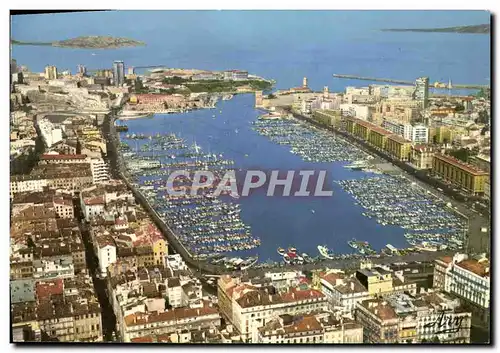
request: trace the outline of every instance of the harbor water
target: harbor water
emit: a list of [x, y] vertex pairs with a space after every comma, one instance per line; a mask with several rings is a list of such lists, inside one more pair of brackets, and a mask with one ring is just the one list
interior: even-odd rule
[[[409, 246], [404, 237], [405, 230], [397, 226], [381, 225], [374, 220], [363, 216], [363, 207], [355, 204], [355, 200], [334, 181], [371, 177], [375, 176], [371, 173], [343, 168], [349, 162], [305, 162], [301, 156], [291, 153], [289, 146], [277, 144], [253, 130], [253, 124], [262, 112], [253, 108], [253, 95], [236, 95], [231, 101], [220, 101], [215, 110], [200, 110], [182, 114], [155, 115], [153, 119], [126, 121], [129, 131], [120, 133], [122, 138], [129, 133], [151, 135], [172, 133], [185, 140], [187, 145], [197, 144], [203, 152], [221, 154], [227, 159], [233, 160], [235, 170], [313, 170], [324, 170], [328, 172], [324, 188], [333, 190], [333, 197], [283, 197], [276, 188], [278, 196], [266, 197], [266, 189], [235, 200], [225, 196], [227, 202], [238, 202], [241, 206], [241, 217], [244, 223], [250, 225], [252, 234], [260, 239], [262, 243], [258, 248], [231, 255], [258, 255], [263, 262], [268, 259], [281, 260], [276, 251], [278, 247], [294, 247], [313, 256], [318, 256], [317, 244], [325, 244], [335, 253], [353, 253], [347, 242], [353, 238], [368, 241], [374, 249], [380, 249], [389, 243], [398, 248]], [[127, 140], [132, 151], [138, 149], [150, 140]]]

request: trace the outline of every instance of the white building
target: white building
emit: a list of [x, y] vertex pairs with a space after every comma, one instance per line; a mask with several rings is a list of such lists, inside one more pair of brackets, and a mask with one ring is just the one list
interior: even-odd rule
[[38, 125], [42, 138], [49, 149], [53, 145], [61, 141], [62, 141], [62, 130], [54, 125], [49, 120], [44, 118], [38, 121]]
[[236, 70], [231, 70], [227, 71], [224, 71], [224, 80], [228, 80], [241, 81], [248, 80], [248, 71]]
[[180, 254], [173, 254], [171, 255], [167, 255], [165, 261], [167, 267], [174, 271], [179, 270], [187, 270], [188, 268], [186, 264], [182, 258]]
[[363, 105], [353, 104], [344, 103], [339, 105], [339, 109], [341, 110], [343, 115], [346, 115], [355, 117], [359, 119], [366, 120], [370, 117], [370, 111], [368, 106]]
[[370, 94], [370, 90], [369, 87], [355, 87], [350, 86], [346, 87], [346, 95], [368, 95]]
[[366, 288], [360, 284], [356, 278], [349, 278], [345, 279], [340, 275], [332, 273], [327, 275], [320, 280], [322, 293], [327, 297], [330, 308], [335, 311], [339, 311], [346, 315], [352, 315], [357, 303], [370, 298], [370, 294]]
[[108, 167], [104, 160], [101, 158], [92, 158], [91, 161], [91, 169], [93, 178], [93, 182], [96, 183], [106, 181], [110, 179], [109, 176], [109, 172]]
[[169, 278], [166, 282], [166, 288], [169, 304], [174, 308], [183, 306], [182, 305], [182, 299], [183, 293], [179, 278]]
[[[72, 255], [65, 255], [49, 259], [41, 259], [33, 261], [33, 278], [36, 280], [50, 280], [60, 278], [70, 278], [74, 277], [74, 267]], [[44, 247], [49, 247], [45, 243]]]
[[96, 252], [98, 259], [100, 272], [102, 277], [107, 277], [107, 267], [111, 264], [115, 263], [117, 259], [116, 250], [116, 246], [111, 236], [107, 235], [99, 235], [95, 237], [95, 242]]
[[447, 256], [439, 258], [435, 261], [434, 276], [434, 288], [442, 289], [446, 292], [456, 295], [478, 309], [476, 313], [481, 315], [481, 320], [486, 321], [490, 307], [490, 262], [483, 254], [470, 259], [466, 254], [455, 254], [453, 257]]
[[30, 175], [19, 175], [17, 176], [12, 176], [10, 182], [10, 197], [12, 198], [15, 193], [22, 192], [43, 191], [43, 188], [47, 186], [47, 179], [39, 179], [38, 177], [34, 177]]
[[422, 144], [427, 144], [428, 142], [429, 130], [426, 126], [422, 125], [416, 125], [412, 127], [411, 140], [412, 142]]
[[272, 284], [278, 289], [286, 288], [298, 285], [300, 277], [302, 276], [302, 272], [292, 271], [285, 271], [281, 272], [267, 272], [264, 276], [271, 279]]

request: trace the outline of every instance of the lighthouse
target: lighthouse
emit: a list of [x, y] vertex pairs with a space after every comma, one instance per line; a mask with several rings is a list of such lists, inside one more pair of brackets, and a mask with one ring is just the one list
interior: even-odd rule
[[306, 88], [308, 87], [308, 81], [307, 77], [304, 77], [303, 80], [303, 87]]

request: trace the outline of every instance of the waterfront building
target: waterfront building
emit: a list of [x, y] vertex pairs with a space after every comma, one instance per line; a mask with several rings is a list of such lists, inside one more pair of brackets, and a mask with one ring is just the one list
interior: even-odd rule
[[134, 67], [129, 67], [127, 70], [127, 71], [128, 76], [132, 76], [136, 74], [135, 73]]
[[232, 324], [236, 331], [240, 334], [243, 341], [249, 343], [258, 341], [258, 328], [263, 326], [273, 318], [280, 315], [287, 314], [303, 314], [315, 311], [322, 311], [327, 309], [327, 299], [320, 291], [310, 289], [304, 290], [291, 289], [287, 292], [278, 294], [273, 286], [260, 288], [248, 283], [241, 283], [241, 279], [224, 275], [219, 278], [218, 283], [218, 303], [221, 314], [227, 321]]
[[451, 156], [438, 153], [434, 156], [432, 169], [432, 173], [457, 186], [469, 193], [473, 195], [480, 195], [484, 194], [484, 189], [486, 181], [489, 179], [489, 173], [476, 168], [471, 165], [458, 160]]
[[421, 77], [416, 79], [415, 84], [415, 90], [413, 93], [413, 98], [416, 100], [420, 101], [422, 104], [422, 108], [426, 109], [428, 107], [429, 87], [429, 78], [427, 77]]
[[258, 336], [257, 343], [270, 344], [352, 344], [363, 342], [363, 327], [349, 319], [338, 319], [330, 313], [326, 312], [322, 312], [312, 315], [291, 315], [287, 314], [281, 315], [269, 321], [263, 326], [258, 329]]
[[413, 296], [406, 293], [400, 293], [382, 298], [369, 299], [357, 304], [355, 312], [355, 321], [363, 326], [364, 342], [371, 344], [412, 343], [433, 342], [437, 340], [442, 343], [470, 343], [471, 313], [466, 311], [461, 305], [460, 301], [442, 292], [429, 292]]
[[490, 315], [490, 270], [490, 263], [484, 254], [473, 257], [463, 254], [456, 253], [453, 257], [449, 256], [441, 257], [435, 260], [433, 287], [454, 295], [460, 298], [464, 303], [473, 313], [473, 318], [478, 320], [483, 323], [488, 323]]
[[248, 80], [248, 71], [238, 70], [227, 70], [229, 71], [224, 71], [224, 80], [242, 81]]
[[341, 111], [339, 110], [325, 110], [321, 109], [323, 110], [317, 110], [313, 112], [313, 118], [318, 121], [327, 126], [332, 126], [336, 128], [340, 128], [342, 119], [341, 118]]
[[124, 62], [122, 61], [114, 61], [113, 66], [113, 78], [114, 86], [120, 87], [123, 86], [125, 78], [125, 71]]
[[415, 168], [420, 169], [432, 169], [433, 160], [434, 156], [437, 151], [435, 147], [424, 145], [411, 145], [411, 157], [410, 161]]
[[46, 66], [45, 69], [45, 79], [48, 80], [55, 80], [58, 78], [57, 69], [55, 66]]
[[405, 139], [398, 135], [391, 135], [387, 137], [387, 138], [384, 150], [394, 157], [402, 161], [408, 161], [410, 158], [410, 154], [411, 142]]

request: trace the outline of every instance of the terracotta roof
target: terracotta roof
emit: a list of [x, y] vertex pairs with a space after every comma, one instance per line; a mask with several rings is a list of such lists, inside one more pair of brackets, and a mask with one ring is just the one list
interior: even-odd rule
[[38, 282], [36, 285], [36, 296], [37, 300], [48, 298], [53, 295], [62, 295], [64, 288], [64, 284], [63, 279], [57, 279], [52, 281]]
[[131, 326], [144, 325], [149, 323], [164, 322], [179, 320], [189, 318], [201, 319], [204, 316], [218, 314], [218, 310], [214, 307], [210, 306], [207, 301], [202, 308], [191, 308], [187, 307], [177, 308], [168, 311], [162, 312], [143, 313], [139, 312], [133, 314], [127, 315], [124, 319], [126, 326], [131, 327]]
[[456, 264], [458, 266], [469, 271], [474, 273], [479, 276], [484, 277], [489, 277], [489, 268], [490, 264], [488, 260], [479, 262], [479, 261], [473, 259], [469, 259], [460, 262]]
[[326, 275], [323, 275], [320, 277], [335, 287], [337, 279], [342, 279], [346, 276], [342, 273], [330, 273]]
[[443, 262], [448, 264], [452, 262], [453, 261], [453, 257], [449, 256], [443, 256], [436, 259], [439, 260]]
[[133, 343], [153, 343], [153, 337], [151, 336], [142, 336], [144, 337], [140, 337], [132, 338], [131, 341]]
[[393, 134], [389, 136], [388, 135], [388, 139], [390, 139], [399, 143], [410, 143], [412, 142], [408, 140], [399, 135]]
[[479, 169], [478, 169], [471, 165], [465, 163], [451, 156], [438, 153], [434, 157], [450, 164], [468, 172], [475, 175], [489, 175], [488, 173]]
[[94, 205], [103, 204], [105, 203], [105, 201], [103, 196], [98, 196], [100, 197], [96, 197], [88, 198], [84, 199], [85, 206], [86, 205], [90, 206]]
[[361, 302], [360, 304], [383, 321], [388, 320], [395, 319], [398, 317], [396, 312], [393, 307], [386, 302], [378, 299], [368, 300]]

